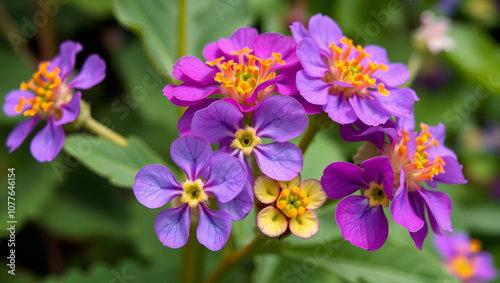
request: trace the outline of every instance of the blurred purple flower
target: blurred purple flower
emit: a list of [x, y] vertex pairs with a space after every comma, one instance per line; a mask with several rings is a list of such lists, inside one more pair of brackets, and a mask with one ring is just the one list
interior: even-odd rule
[[[191, 128], [193, 135], [201, 137], [212, 143], [220, 143], [220, 149], [219, 154], [224, 153], [237, 157], [246, 165], [249, 179], [253, 180], [252, 172], [248, 164], [247, 157], [253, 154], [260, 169], [263, 173], [272, 179], [283, 181], [291, 180], [302, 170], [303, 158], [301, 150], [295, 145], [287, 141], [299, 136], [306, 127], [308, 120], [305, 110], [294, 98], [280, 95], [266, 97], [254, 112], [252, 126], [247, 125], [243, 127], [244, 115], [233, 105], [225, 101], [216, 101], [206, 108], [194, 113]], [[261, 142], [265, 137], [276, 141], [265, 145]]]
[[65, 138], [65, 133], [62, 125], [73, 122], [78, 117], [80, 109], [81, 92], [73, 89], [88, 89], [102, 81], [105, 76], [106, 65], [102, 58], [95, 54], [90, 55], [85, 61], [79, 74], [73, 78], [69, 77], [74, 68], [76, 55], [83, 49], [79, 42], [65, 41], [60, 46], [60, 53], [50, 61], [45, 61], [40, 63], [37, 71], [28, 83], [22, 83], [19, 90], [12, 90], [6, 95], [3, 110], [7, 116], [15, 116], [22, 113], [26, 116], [33, 117], [18, 124], [9, 135], [6, 142], [10, 153], [17, 149], [31, 132], [39, 119], [47, 121], [45, 127], [34, 136], [30, 148], [33, 157], [40, 162], [51, 161], [55, 158], [62, 148]]
[[[173, 142], [170, 149], [172, 160], [187, 176], [187, 181], [179, 183], [169, 169], [160, 165], [149, 165], [141, 169], [136, 176], [133, 188], [135, 196], [140, 203], [149, 208], [158, 208], [164, 205], [175, 197], [180, 196], [181, 205], [175, 208], [167, 209], [159, 213], [154, 225], [157, 236], [163, 244], [171, 248], [178, 248], [184, 246], [188, 239], [192, 212], [199, 212], [199, 224], [197, 230], [198, 241], [212, 251], [220, 250], [226, 243], [231, 231], [231, 220], [237, 221], [245, 218], [253, 206], [253, 194], [251, 185], [246, 179], [245, 168], [238, 159], [230, 156], [217, 156], [212, 158], [212, 150], [209, 143], [202, 138], [186, 135]], [[208, 208], [210, 194], [217, 199], [219, 211], [214, 211]]]
[[408, 88], [396, 88], [408, 80], [410, 74], [405, 65], [400, 63], [389, 63], [385, 49], [378, 46], [372, 45], [365, 48], [353, 45], [352, 40], [344, 37], [341, 30], [335, 22], [329, 17], [318, 14], [310, 18], [309, 25], [309, 31], [307, 31], [302, 23], [296, 22], [290, 26], [294, 38], [298, 44], [297, 54], [304, 69], [297, 73], [297, 87], [300, 94], [308, 102], [315, 105], [320, 105], [333, 121], [342, 124], [349, 124], [359, 119], [365, 124], [375, 126], [386, 122], [392, 115], [396, 117], [408, 117], [413, 111], [413, 104], [418, 98], [413, 90]]
[[434, 245], [436, 249], [443, 258], [445, 267], [449, 270], [449, 272], [466, 283], [477, 283], [489, 281], [495, 279], [497, 276], [497, 271], [494, 266], [493, 261], [493, 256], [488, 252], [482, 250], [482, 245], [480, 241], [476, 239], [471, 239], [466, 232], [458, 232], [451, 233], [445, 233], [441, 236], [434, 236]]

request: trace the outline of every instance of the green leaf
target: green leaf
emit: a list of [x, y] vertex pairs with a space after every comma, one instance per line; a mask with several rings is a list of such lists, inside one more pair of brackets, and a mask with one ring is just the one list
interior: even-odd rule
[[[141, 1], [131, 0], [113, 0], [113, 7], [114, 13], [118, 21], [135, 32], [142, 38], [145, 49], [153, 65], [157, 67], [166, 77], [170, 77], [173, 65], [179, 53], [177, 44], [178, 40], [178, 1], [145, 0]], [[239, 27], [248, 25], [250, 16], [247, 2], [243, 0], [237, 1], [221, 0], [215, 1], [207, 0], [187, 1], [187, 54], [191, 55], [200, 56], [205, 45], [222, 37], [228, 37]]]
[[147, 165], [154, 164], [166, 164], [166, 162], [144, 143], [140, 138], [133, 136], [129, 137], [129, 142], [128, 146], [124, 147], [119, 146], [103, 138], [80, 134], [73, 134], [67, 138], [63, 148], [70, 155], [78, 160], [89, 169], [98, 175], [109, 179], [110, 183], [117, 186], [125, 188], [132, 188], [136, 175], [140, 169]]

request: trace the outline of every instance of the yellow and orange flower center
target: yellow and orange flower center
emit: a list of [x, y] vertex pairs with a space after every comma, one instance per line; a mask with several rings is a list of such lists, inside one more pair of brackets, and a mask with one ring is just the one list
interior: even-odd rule
[[406, 181], [410, 190], [414, 190], [415, 187], [420, 187], [420, 183], [423, 181], [432, 181], [435, 175], [446, 172], [444, 170], [445, 161], [440, 157], [435, 155], [433, 160], [429, 162], [429, 157], [428, 150], [433, 147], [440, 145], [428, 130], [428, 126], [424, 124], [421, 124], [422, 132], [416, 138], [416, 151], [413, 157], [413, 163], [411, 162], [409, 154], [407, 150], [407, 144], [409, 141], [409, 134], [403, 130], [403, 136], [392, 152], [391, 159], [395, 174], [395, 188], [399, 187], [400, 181], [400, 172], [403, 167], [405, 169]]
[[370, 188], [364, 191], [363, 195], [368, 198], [369, 198], [369, 205], [370, 207], [374, 207], [380, 205], [387, 207], [389, 204], [389, 200], [386, 195], [383, 189], [383, 185], [380, 185], [374, 182], [370, 182]]
[[230, 148], [237, 148], [242, 150], [245, 155], [249, 155], [251, 154], [254, 147], [262, 143], [262, 140], [258, 137], [256, 135], [256, 130], [251, 127], [247, 126], [243, 129], [239, 129], [235, 134], [235, 138], [232, 142], [230, 146], [232, 147]]
[[198, 179], [194, 182], [188, 180], [184, 182], [182, 187], [184, 191], [183, 195], [181, 197], [181, 202], [183, 203], [187, 203], [191, 208], [195, 208], [201, 202], [205, 202], [208, 198], [207, 194], [203, 191], [203, 183], [204, 182], [199, 179]]
[[31, 108], [23, 112], [24, 116], [35, 116], [41, 109], [44, 113], [48, 111], [54, 103], [54, 92], [61, 84], [61, 80], [59, 76], [60, 68], [55, 68], [51, 73], [46, 68], [51, 64], [48, 62], [40, 63], [38, 71], [33, 76], [31, 80], [26, 83], [22, 82], [20, 88], [22, 90], [32, 90], [37, 96], [33, 98], [22, 98], [19, 100], [19, 104], [16, 108], [16, 112], [20, 113], [26, 104], [30, 104]]
[[475, 273], [475, 266], [473, 262], [468, 258], [462, 255], [456, 255], [451, 261], [450, 266], [452, 270], [453, 273], [457, 274], [460, 278], [465, 279], [472, 277]]
[[291, 218], [295, 218], [304, 214], [305, 213], [310, 202], [306, 192], [302, 190], [297, 186], [294, 186], [289, 189], [284, 189], [282, 190], [278, 199], [276, 203], [276, 207], [282, 211], [287, 217]]
[[[246, 47], [239, 51], [231, 52], [231, 55], [238, 55], [238, 62], [231, 60], [221, 63], [226, 57], [221, 57], [210, 62], [205, 62], [211, 66], [216, 66], [222, 71], [216, 74], [215, 81], [219, 82], [223, 87], [223, 95], [226, 97], [231, 97], [237, 100], [241, 104], [250, 104], [245, 100], [254, 95], [256, 88], [262, 83], [276, 77], [276, 71], [272, 71], [276, 63], [281, 64], [286, 64], [281, 58], [281, 54], [277, 53], [273, 53], [273, 59], [269, 58], [264, 60], [251, 54], [254, 51]], [[257, 102], [270, 95], [274, 89], [274, 85], [259, 91], [257, 95]]]
[[[327, 62], [330, 67], [330, 71], [326, 73], [323, 79], [325, 82], [334, 84], [330, 90], [331, 93], [342, 93], [347, 99], [355, 95], [369, 95], [365, 90], [377, 90], [383, 95], [389, 95], [389, 91], [385, 89], [384, 83], [377, 83], [377, 79], [369, 77], [375, 72], [379, 70], [387, 71], [388, 67], [382, 63], [379, 64], [375, 62], [368, 61], [368, 66], [366, 67], [361, 64], [362, 59], [371, 57], [360, 45], [354, 46], [352, 40], [344, 37], [340, 41], [341, 45], [337, 46], [333, 42], [329, 47], [331, 51], [331, 58], [327, 58]], [[335, 81], [343, 83], [349, 84], [352, 86], [342, 85], [335, 82]], [[343, 43], [345, 47], [341, 47]]]

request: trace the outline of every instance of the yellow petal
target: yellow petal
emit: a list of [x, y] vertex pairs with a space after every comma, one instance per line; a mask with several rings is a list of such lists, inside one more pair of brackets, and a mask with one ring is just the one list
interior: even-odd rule
[[327, 197], [325, 192], [322, 188], [321, 183], [318, 181], [313, 179], [309, 179], [301, 183], [300, 188], [301, 190], [306, 192], [307, 193], [307, 197], [309, 201], [309, 206], [308, 204], [307, 209], [316, 209], [320, 207], [326, 200]]
[[279, 210], [272, 206], [268, 206], [259, 212], [257, 216], [257, 225], [261, 232], [266, 235], [270, 237], [275, 237], [279, 236], [285, 232], [287, 228], [287, 220], [285, 215]]
[[280, 190], [278, 184], [272, 179], [262, 174], [255, 179], [254, 185], [254, 189], [255, 195], [259, 201], [265, 204], [268, 204], [274, 201], [278, 198]]
[[319, 220], [314, 212], [308, 210], [302, 215], [300, 215], [295, 218], [290, 218], [289, 223], [290, 231], [298, 237], [303, 238], [311, 238], [319, 232]]
[[296, 177], [289, 181], [278, 181], [279, 184], [282, 189], [288, 189], [294, 186], [299, 186], [299, 185], [301, 178], [300, 174], [299, 173]]

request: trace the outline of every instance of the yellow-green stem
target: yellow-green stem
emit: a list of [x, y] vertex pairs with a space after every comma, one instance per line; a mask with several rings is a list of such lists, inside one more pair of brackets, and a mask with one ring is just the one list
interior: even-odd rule
[[118, 145], [124, 147], [128, 145], [128, 143], [127, 139], [100, 123], [93, 118], [92, 117], [88, 117], [85, 121], [83, 125], [83, 127], [97, 135], [104, 137], [108, 139]]
[[[178, 46], [178, 58], [180, 58], [186, 55], [187, 53], [187, 33], [186, 10], [186, 4], [187, 0], [179, 0], [179, 6], [178, 15], [179, 19], [178, 24], [178, 42], [177, 40]], [[187, 108], [185, 107], [179, 107], [179, 117], [182, 117]]]
[[322, 114], [317, 114], [309, 116], [309, 123], [307, 127], [306, 131], [301, 140], [299, 144], [299, 148], [301, 149], [303, 155], [304, 155], [317, 133], [324, 128], [328, 127], [333, 124], [331, 120], [326, 113], [320, 113]]
[[202, 272], [198, 272], [203, 270], [204, 254], [205, 250], [203, 246], [198, 242], [196, 235], [196, 230], [197, 226], [196, 223], [192, 223], [190, 228], [190, 232], [189, 236], [188, 241], [183, 248], [182, 267], [180, 276], [181, 282], [190, 283], [201, 282], [202, 278]]

